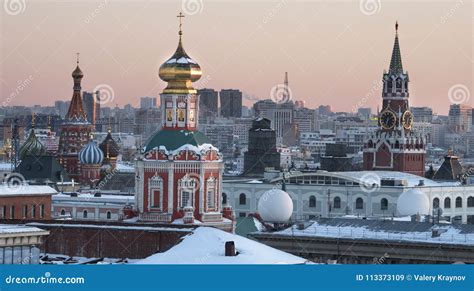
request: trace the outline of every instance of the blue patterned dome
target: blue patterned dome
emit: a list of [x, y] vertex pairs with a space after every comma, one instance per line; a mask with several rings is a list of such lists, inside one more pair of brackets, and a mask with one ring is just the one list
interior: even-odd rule
[[79, 153], [79, 159], [81, 164], [101, 164], [103, 160], [104, 156], [104, 154], [95, 141], [91, 140], [90, 139], [89, 143], [84, 146]]

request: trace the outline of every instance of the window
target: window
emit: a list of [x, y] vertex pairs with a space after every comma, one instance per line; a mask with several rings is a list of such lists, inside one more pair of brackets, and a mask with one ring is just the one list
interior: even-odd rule
[[433, 209], [439, 208], [440, 204], [440, 202], [439, 198], [435, 198], [434, 197], [433, 202], [432, 206], [433, 204]]
[[468, 196], [467, 203], [467, 207], [474, 207], [474, 197], [470, 196], [469, 198]]
[[163, 196], [162, 198], [163, 188], [163, 182], [160, 176], [154, 175], [149, 181], [149, 191], [148, 195], [149, 203], [150, 207], [155, 208], [161, 209], [162, 207], [162, 202]]
[[41, 204], [40, 207], [40, 218], [44, 218], [45, 214], [45, 209], [44, 204]]
[[458, 208], [462, 208], [462, 199], [461, 197], [457, 197], [455, 201], [455, 207]]
[[62, 209], [60, 213], [61, 216], [65, 216], [65, 209]]
[[215, 209], [216, 207], [216, 197], [215, 199], [217, 187], [216, 179], [214, 177], [210, 177], [206, 182], [207, 196], [206, 195], [207, 207], [209, 209]]
[[179, 204], [180, 208], [183, 208], [189, 206], [193, 206], [193, 196], [194, 192], [198, 189], [199, 185], [199, 181], [197, 179], [190, 176], [186, 174], [183, 178], [179, 180], [179, 187], [180, 191], [179, 200]]
[[24, 204], [22, 212], [22, 216], [23, 218], [27, 218], [28, 211], [28, 207], [29, 206], [25, 205]]
[[341, 201], [340, 197], [337, 197], [337, 195], [334, 199], [334, 209], [340, 209], [341, 207]]
[[13, 206], [10, 206], [10, 219], [15, 219], [15, 206], [11, 205]]
[[239, 217], [242, 218], [246, 217], [246, 213], [245, 212], [241, 212], [240, 214], [239, 212]]
[[83, 218], [87, 218], [88, 216], [88, 212], [89, 211], [85, 210], [83, 212]]
[[214, 209], [215, 207], [215, 190], [213, 189], [209, 189], [207, 192], [207, 208], [210, 209]]
[[239, 196], [239, 204], [242, 205], [246, 205], [246, 195], [243, 193], [242, 192]]
[[31, 209], [32, 216], [31, 214], [32, 218], [36, 218], [36, 205], [32, 205], [32, 211]]
[[359, 197], [359, 198], [356, 199], [356, 209], [363, 209], [364, 204], [363, 199]]
[[222, 203], [223, 205], [227, 205], [227, 194], [226, 193], [222, 193]]
[[181, 193], [181, 203], [180, 207], [183, 208], [187, 206], [191, 206], [190, 200], [191, 194], [190, 192], [186, 190], [182, 190]]
[[309, 207], [311, 208], [315, 208], [316, 206], [316, 197], [312, 195], [311, 197], [310, 195], [309, 202]]
[[1, 206], [0, 209], [0, 218], [3, 219], [5, 218], [6, 212], [6, 206]]
[[386, 198], [382, 198], [380, 203], [381, 205], [381, 210], [388, 210], [388, 200]]
[[450, 208], [451, 206], [451, 199], [449, 198], [445, 198], [444, 203], [444, 208]]
[[111, 212], [109, 211], [107, 211], [106, 216], [107, 219], [111, 219]]

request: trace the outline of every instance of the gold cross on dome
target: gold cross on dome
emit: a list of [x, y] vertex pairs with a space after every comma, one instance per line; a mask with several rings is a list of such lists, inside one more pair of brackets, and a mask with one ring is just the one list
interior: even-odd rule
[[182, 18], [186, 17], [185, 16], [181, 11], [177, 17], [179, 18], [179, 31], [181, 34], [182, 30]]
[[80, 53], [79, 52], [76, 53], [77, 55], [76, 61], [78, 65], [79, 63], [79, 57]]

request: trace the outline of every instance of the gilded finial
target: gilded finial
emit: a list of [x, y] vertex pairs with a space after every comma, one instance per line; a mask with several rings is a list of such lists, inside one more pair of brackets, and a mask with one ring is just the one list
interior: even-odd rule
[[178, 33], [181, 38], [182, 32], [182, 18], [186, 17], [185, 16], [181, 11], [178, 16], [177, 16], [179, 20], [179, 33]]
[[76, 58], [76, 62], [78, 66], [79, 64], [79, 59], [80, 53], [79, 52], [75, 53], [77, 54]]

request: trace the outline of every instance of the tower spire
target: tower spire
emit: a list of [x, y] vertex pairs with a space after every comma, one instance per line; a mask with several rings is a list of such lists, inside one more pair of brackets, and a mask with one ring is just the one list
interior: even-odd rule
[[390, 64], [389, 73], [403, 73], [403, 69], [401, 55], [399, 43], [398, 34], [398, 22], [396, 22], [395, 27], [396, 32], [395, 37], [391, 60]]
[[182, 12], [180, 12], [177, 17], [179, 20], [179, 31], [178, 33], [181, 40], [182, 32], [182, 21], [185, 16]]

